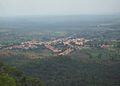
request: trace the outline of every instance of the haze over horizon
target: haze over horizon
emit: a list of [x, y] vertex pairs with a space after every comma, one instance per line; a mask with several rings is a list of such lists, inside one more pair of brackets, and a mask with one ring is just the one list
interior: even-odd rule
[[44, 15], [48, 15], [46, 16], [53, 15], [105, 15], [116, 14], [120, 13], [120, 8], [119, 3], [120, 5], [120, 0], [73, 0], [75, 1], [71, 0], [43, 0], [45, 1], [41, 0], [0, 0], [0, 15], [1, 17], [10, 16], [24, 16], [41, 15], [39, 16]]

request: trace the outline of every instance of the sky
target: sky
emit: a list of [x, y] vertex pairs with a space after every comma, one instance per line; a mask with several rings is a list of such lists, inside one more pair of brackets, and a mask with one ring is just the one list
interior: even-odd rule
[[92, 15], [90, 14], [97, 15], [104, 15], [111, 14], [120, 13], [120, 0], [0, 0], [0, 16], [20, 16], [37, 15]]

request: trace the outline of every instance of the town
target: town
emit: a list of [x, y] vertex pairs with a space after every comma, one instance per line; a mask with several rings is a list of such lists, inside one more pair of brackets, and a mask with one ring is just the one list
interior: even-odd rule
[[[53, 52], [55, 56], [60, 55], [68, 55], [72, 52], [77, 49], [89, 48], [91, 46], [86, 43], [90, 41], [90, 40], [83, 38], [77, 38], [67, 37], [65, 38], [61, 38], [49, 41], [34, 41], [36, 40], [29, 41], [21, 42], [21, 44], [14, 45], [1, 47], [1, 49], [6, 49], [10, 50], [15, 49], [26, 49], [24, 50], [31, 49], [35, 49], [40, 47], [38, 46], [43, 46], [48, 49], [52, 51]], [[106, 48], [110, 46], [108, 45], [103, 44], [99, 46], [102, 48]], [[55, 45], [59, 45], [60, 44], [65, 47], [61, 47], [59, 48], [55, 47]]]

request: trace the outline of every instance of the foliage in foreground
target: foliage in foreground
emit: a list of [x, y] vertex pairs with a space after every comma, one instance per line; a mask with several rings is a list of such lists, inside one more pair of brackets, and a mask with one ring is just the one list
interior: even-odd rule
[[29, 77], [24, 75], [24, 73], [18, 71], [14, 68], [12, 68], [8, 66], [1, 63], [0, 64], [0, 86], [43, 86], [43, 82], [38, 78], [34, 78], [29, 76]]

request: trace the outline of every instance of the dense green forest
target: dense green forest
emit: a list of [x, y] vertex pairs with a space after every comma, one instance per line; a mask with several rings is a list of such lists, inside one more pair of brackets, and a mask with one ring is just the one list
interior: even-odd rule
[[[87, 86], [119, 86], [120, 84], [120, 50], [119, 48], [107, 49], [94, 48], [92, 49], [87, 49], [77, 50], [69, 55], [67, 56], [51, 56], [43, 58], [38, 58], [34, 59], [29, 57], [30, 56], [34, 56], [34, 53], [30, 53], [31, 51], [31, 50], [26, 53], [22, 53], [24, 54], [13, 52], [14, 51], [1, 52], [1, 56], [0, 60], [6, 63], [7, 64], [12, 66], [16, 68], [20, 71], [24, 71], [22, 72], [26, 73], [20, 76], [21, 78], [19, 79], [26, 78], [30, 78], [25, 76], [31, 76], [37, 77], [42, 80], [44, 81], [45, 86], [80, 86], [78, 85]], [[11, 77], [13, 78], [11, 79], [16, 81], [16, 78], [10, 74], [8, 74], [9, 76], [7, 77]], [[16, 83], [21, 83], [20, 80]], [[31, 79], [27, 79], [29, 83], [29, 81]], [[12, 73], [15, 74], [17, 73]]]
[[38, 78], [34, 77], [29, 75], [30, 76], [26, 76], [23, 72], [18, 71], [16, 68], [12, 67], [11, 67], [0, 62], [0, 86], [44, 86], [43, 83], [43, 81]]

